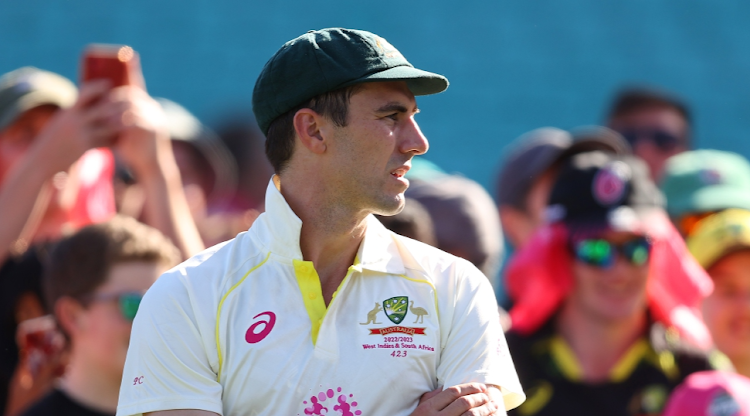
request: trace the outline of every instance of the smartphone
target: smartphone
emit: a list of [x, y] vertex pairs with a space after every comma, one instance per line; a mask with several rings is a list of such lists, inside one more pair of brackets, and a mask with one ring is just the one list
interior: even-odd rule
[[19, 348], [21, 356], [26, 363], [33, 376], [37, 375], [43, 366], [52, 361], [54, 356], [62, 351], [65, 346], [65, 340], [63, 335], [58, 329], [54, 318], [50, 315], [46, 315], [41, 317], [31, 319], [21, 322], [18, 326], [16, 336], [17, 344]]
[[127, 85], [134, 85], [145, 89], [143, 77], [141, 69], [139, 55], [130, 46], [124, 45], [98, 44], [90, 44], [84, 50], [82, 58], [81, 73], [81, 83], [97, 79], [106, 79], [110, 81], [112, 88]]

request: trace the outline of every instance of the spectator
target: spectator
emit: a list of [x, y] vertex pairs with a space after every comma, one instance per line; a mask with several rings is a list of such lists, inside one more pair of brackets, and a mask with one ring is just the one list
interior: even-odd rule
[[653, 88], [628, 88], [619, 92], [612, 103], [607, 116], [607, 126], [621, 133], [633, 148], [634, 154], [645, 161], [649, 169], [652, 180], [657, 183], [661, 177], [666, 160], [672, 156], [690, 149], [692, 139], [691, 134], [691, 116], [687, 106], [683, 101], [670, 93]]
[[273, 168], [264, 154], [265, 138], [256, 123], [252, 114], [248, 110], [248, 114], [241, 113], [230, 117], [217, 127], [217, 132], [237, 163], [239, 178], [236, 196], [232, 199], [229, 212], [243, 212], [250, 209], [262, 212], [266, 188], [268, 182], [273, 174]]
[[703, 316], [717, 348], [729, 358], [737, 371], [750, 378], [750, 210], [729, 209], [710, 216], [699, 222], [694, 231], [687, 240], [688, 247], [695, 258], [707, 271], [714, 283], [714, 290], [703, 303]]
[[412, 161], [413, 168], [407, 175], [410, 185], [405, 194], [408, 199], [417, 201], [425, 208], [431, 219], [438, 248], [452, 254], [470, 261], [486, 275], [495, 287], [503, 250], [501, 228], [496, 214], [497, 208], [491, 197], [481, 185], [460, 175], [453, 175], [443, 172], [434, 164], [421, 158]]
[[568, 132], [554, 128], [548, 127], [534, 130], [519, 137], [509, 148], [499, 175], [497, 193], [500, 217], [503, 231], [511, 245], [517, 249], [523, 247], [537, 228], [544, 222], [544, 214], [550, 189], [555, 180], [557, 169], [563, 160], [575, 154], [587, 151], [602, 150], [622, 154], [631, 152], [628, 145], [617, 135], [605, 128], [593, 127], [578, 129], [575, 135], [571, 136]]
[[196, 187], [201, 196], [206, 213], [225, 210], [226, 206], [236, 191], [238, 178], [236, 162], [219, 137], [209, 128], [204, 125], [187, 110], [175, 102], [162, 98], [156, 98], [166, 115], [166, 125], [170, 136], [184, 187]]
[[44, 315], [46, 310], [40, 291], [40, 281], [46, 244], [87, 224], [108, 219], [114, 214], [112, 183], [113, 161], [109, 147], [115, 149], [144, 186], [145, 194], [144, 219], [173, 240], [185, 256], [197, 253], [203, 246], [187, 207], [159, 105], [142, 90], [135, 87], [122, 87], [110, 90], [104, 82], [93, 82], [82, 87], [80, 97], [71, 82], [55, 74], [27, 66], [0, 77], [0, 219], [0, 293], [2, 297], [0, 347], [0, 407], [12, 413], [42, 392], [53, 381], [39, 379], [28, 385], [29, 389], [12, 387], [17, 394], [6, 404], [9, 381], [18, 364], [18, 352], [15, 342], [17, 326], [23, 320]]
[[233, 201], [237, 192], [238, 178], [238, 171], [235, 159], [219, 137], [184, 108], [178, 104], [166, 99], [157, 99], [165, 112], [167, 124], [177, 165], [179, 169], [192, 214], [204, 242], [211, 246], [230, 239], [240, 232], [247, 230], [259, 213], [256, 209], [238, 210]]
[[136, 314], [141, 297], [162, 272], [177, 264], [181, 256], [176, 247], [158, 231], [129, 217], [118, 216], [106, 222], [88, 226], [57, 243], [51, 254], [43, 285], [48, 303], [53, 306], [55, 317], [70, 343], [68, 365], [59, 385], [51, 392], [23, 413], [24, 416], [94, 416], [115, 414], [132, 321]]
[[702, 219], [716, 212], [729, 208], [737, 208], [750, 210], [750, 163], [743, 157], [735, 153], [716, 150], [693, 150], [674, 156], [667, 161], [661, 187], [667, 199], [667, 211], [672, 221], [684, 237], [688, 236]]
[[573, 156], [562, 166], [550, 195], [547, 224], [538, 230], [530, 242], [510, 260], [507, 279], [510, 296], [516, 302], [510, 312], [513, 326], [508, 335], [509, 346], [529, 398], [516, 414], [553, 415], [602, 415], [659, 414], [668, 394], [687, 374], [710, 368], [707, 358], [695, 348], [710, 348], [710, 338], [700, 319], [698, 306], [711, 289], [710, 280], [689, 254], [682, 240], [663, 212], [661, 194], [649, 178], [646, 166], [634, 157], [601, 152], [588, 152]]
[[727, 372], [709, 371], [692, 374], [672, 394], [662, 416], [750, 416], [750, 378]]

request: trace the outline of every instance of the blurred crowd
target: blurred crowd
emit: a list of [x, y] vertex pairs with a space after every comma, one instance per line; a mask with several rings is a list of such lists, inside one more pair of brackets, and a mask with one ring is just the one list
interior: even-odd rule
[[[674, 94], [655, 88], [627, 88], [616, 94], [604, 120], [569, 131], [547, 126], [525, 133], [505, 149], [486, 149], [497, 152], [499, 169], [495, 198], [470, 178], [447, 172], [423, 157], [413, 160], [405, 209], [399, 215], [379, 218], [389, 229], [471, 261], [490, 279], [497, 293], [509, 348], [528, 400], [510, 415], [750, 415], [750, 235], [750, 163], [741, 155], [720, 150], [694, 149], [689, 106]], [[92, 81], [79, 87], [55, 73], [25, 66], [0, 77], [0, 383], [0, 415], [76, 414], [114, 415], [132, 321], [144, 293], [163, 271], [209, 247], [245, 231], [263, 209], [264, 190], [273, 170], [264, 155], [264, 138], [250, 117], [228, 121], [214, 132], [182, 106], [133, 86], [111, 88], [106, 82]]]

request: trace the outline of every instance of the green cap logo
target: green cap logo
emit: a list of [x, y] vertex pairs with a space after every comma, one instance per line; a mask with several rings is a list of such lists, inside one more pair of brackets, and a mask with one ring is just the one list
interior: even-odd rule
[[403, 321], [407, 313], [408, 309], [408, 296], [396, 296], [398, 297], [393, 297], [384, 301], [383, 302], [384, 311], [389, 320], [398, 325]]

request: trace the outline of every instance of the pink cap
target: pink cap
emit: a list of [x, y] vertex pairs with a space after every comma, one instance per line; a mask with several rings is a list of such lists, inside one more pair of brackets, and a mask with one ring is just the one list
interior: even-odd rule
[[679, 386], [675, 390], [669, 400], [662, 416], [750, 416], [750, 379], [734, 373], [715, 371], [706, 371], [692, 374]]

